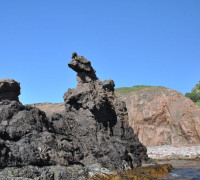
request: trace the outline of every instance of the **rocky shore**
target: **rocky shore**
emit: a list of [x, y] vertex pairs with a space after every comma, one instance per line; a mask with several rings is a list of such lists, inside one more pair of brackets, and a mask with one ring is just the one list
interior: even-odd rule
[[[153, 103], [155, 106], [144, 103], [144, 99], [149, 99], [145, 96], [141, 95], [139, 100], [140, 104], [131, 104], [135, 106], [128, 106], [129, 110], [127, 110], [125, 102], [121, 101], [121, 97], [117, 97], [114, 92], [115, 85], [113, 80], [108, 80], [102, 81], [98, 79], [90, 61], [83, 57], [73, 53], [71, 62], [67, 65], [77, 73], [77, 79], [78, 83], [76, 89], [69, 89], [64, 95], [64, 103], [53, 104], [49, 103], [42, 104], [24, 105], [20, 102], [18, 97], [20, 93], [20, 83], [10, 79], [4, 79], [0, 80], [0, 179], [32, 179], [37, 180], [46, 179], [50, 180], [75, 179], [86, 179], [98, 176], [108, 175], [107, 179], [122, 177], [127, 177], [131, 174], [130, 178], [137, 176], [146, 179], [146, 177], [156, 177], [154, 173], [163, 175], [172, 169], [172, 165], [158, 165], [154, 159], [168, 160], [171, 159], [200, 159], [199, 131], [199, 109], [195, 107], [191, 104], [191, 111], [181, 111], [187, 114], [196, 108], [195, 116], [180, 116], [179, 110], [174, 113], [174, 108], [178, 110], [189, 108], [178, 105], [180, 98], [173, 96], [165, 107], [158, 115], [146, 107], [161, 107], [162, 103]], [[146, 108], [144, 115], [149, 117], [139, 116], [142, 121], [133, 122], [136, 129], [130, 127], [130, 107]], [[160, 137], [167, 137], [169, 141], [168, 145], [159, 146], [160, 142], [167, 143]], [[141, 127], [146, 133], [141, 136], [137, 129]], [[152, 134], [154, 127], [156, 128], [156, 132], [167, 132], [169, 136], [164, 133]], [[154, 142], [156, 146], [151, 145], [150, 139], [155, 140], [160, 140]], [[170, 138], [174, 132], [174, 137], [178, 137], [176, 132], [179, 132], [179, 138]], [[143, 137], [150, 138], [149, 141], [145, 141]], [[186, 123], [187, 118], [192, 120]], [[149, 145], [143, 142], [150, 142]], [[185, 144], [191, 144], [187, 147]], [[172, 97], [171, 93], [168, 97]], [[180, 145], [182, 147], [174, 147]], [[179, 118], [179, 121], [174, 120]]]
[[166, 145], [162, 146], [147, 146], [147, 153], [150, 158], [157, 159], [165, 160], [170, 159], [199, 159], [200, 157], [200, 145], [196, 146], [190, 146], [174, 147], [169, 145]]

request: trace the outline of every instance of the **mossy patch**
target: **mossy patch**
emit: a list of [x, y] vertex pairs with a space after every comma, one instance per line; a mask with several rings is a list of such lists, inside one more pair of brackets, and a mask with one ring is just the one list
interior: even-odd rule
[[168, 164], [160, 164], [156, 165], [152, 165], [145, 167], [138, 167], [131, 170], [129, 170], [112, 174], [102, 175], [97, 175], [91, 178], [91, 180], [153, 180], [155, 179], [164, 177], [165, 174], [171, 172], [169, 171], [173, 169], [172, 165]]

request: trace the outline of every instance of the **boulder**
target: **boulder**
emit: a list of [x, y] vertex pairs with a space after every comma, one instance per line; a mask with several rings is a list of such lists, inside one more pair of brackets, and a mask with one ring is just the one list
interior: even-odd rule
[[134, 130], [134, 131], [138, 136], [140, 141], [146, 146], [158, 146], [162, 145], [183, 146], [189, 146], [196, 145], [200, 143], [200, 107], [195, 104], [188, 98], [179, 92], [171, 89], [160, 87], [153, 87], [149, 88], [127, 94], [128, 95], [121, 95], [121, 97], [126, 103], [128, 111], [129, 119], [129, 124]]
[[0, 82], [0, 100], [4, 100], [5, 99], [13, 101], [19, 101], [18, 95], [19, 96], [20, 94], [20, 83], [19, 83], [16, 81], [12, 79], [1, 79]]

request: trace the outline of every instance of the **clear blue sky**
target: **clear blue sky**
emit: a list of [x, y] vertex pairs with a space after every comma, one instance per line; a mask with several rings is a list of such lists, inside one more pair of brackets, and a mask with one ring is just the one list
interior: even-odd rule
[[163, 86], [177, 90], [183, 93], [190, 92], [194, 85], [199, 82], [200, 78], [200, 0], [0, 0], [0, 78], [11, 78], [21, 82], [21, 91], [20, 100], [25, 104], [45, 102], [63, 102], [63, 94], [69, 88], [76, 88], [76, 73], [66, 66], [71, 59], [71, 55], [74, 51], [90, 60], [99, 77], [102, 81], [106, 79], [113, 79], [117, 87], [127, 87], [137, 85], [146, 85]]

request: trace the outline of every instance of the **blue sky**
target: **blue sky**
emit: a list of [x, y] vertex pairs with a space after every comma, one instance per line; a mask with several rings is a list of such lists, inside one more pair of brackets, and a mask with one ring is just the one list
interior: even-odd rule
[[162, 86], [174, 89], [183, 93], [190, 92], [194, 85], [199, 82], [200, 78], [200, 0], [91, 0], [0, 0], [0, 78], [11, 78], [21, 82], [21, 91], [20, 100], [25, 104], [47, 102], [63, 102], [63, 94], [69, 88], [76, 88], [76, 73], [66, 66], [71, 59], [71, 55], [74, 51], [90, 60], [99, 77], [102, 81], [106, 79], [113, 79], [117, 87], [128, 87], [136, 85], [145, 85]]

